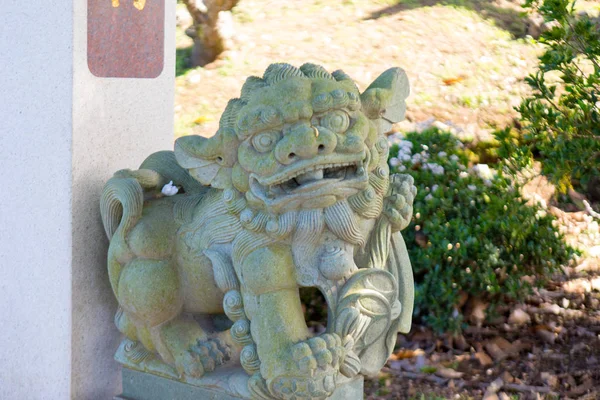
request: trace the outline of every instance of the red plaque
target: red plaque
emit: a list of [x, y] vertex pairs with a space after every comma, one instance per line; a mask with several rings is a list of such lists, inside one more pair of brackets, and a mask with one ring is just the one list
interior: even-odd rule
[[164, 64], [164, 30], [165, 0], [88, 0], [88, 22], [87, 45], [88, 67], [95, 76], [102, 77], [143, 78], [155, 78], [162, 72]]

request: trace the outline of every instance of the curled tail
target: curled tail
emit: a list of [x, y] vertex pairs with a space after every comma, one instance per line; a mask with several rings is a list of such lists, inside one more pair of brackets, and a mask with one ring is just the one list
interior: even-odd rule
[[100, 202], [100, 208], [102, 220], [107, 237], [111, 240], [117, 231], [122, 240], [139, 219], [141, 217], [144, 200], [144, 192], [138, 180], [134, 178], [129, 178], [113, 177], [108, 181], [103, 190]]
[[115, 176], [108, 181], [103, 190], [100, 201], [100, 208], [103, 225], [110, 242], [107, 262], [109, 277], [114, 293], [118, 299], [118, 284], [121, 272], [128, 260], [133, 259], [133, 255], [127, 244], [126, 238], [129, 232], [141, 218], [144, 201], [144, 191], [137, 178]]
[[125, 236], [141, 216], [145, 193], [160, 192], [162, 186], [170, 181], [180, 187], [187, 193], [204, 193], [207, 189], [192, 178], [188, 171], [177, 164], [173, 151], [161, 151], [152, 154], [144, 161], [138, 170], [120, 170], [105, 184], [100, 203], [102, 220], [109, 241], [121, 226], [121, 235]]

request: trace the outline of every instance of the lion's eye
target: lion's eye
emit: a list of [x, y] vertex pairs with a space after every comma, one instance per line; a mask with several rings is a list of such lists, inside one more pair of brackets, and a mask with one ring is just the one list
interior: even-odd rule
[[275, 131], [271, 131], [267, 132], [263, 132], [257, 135], [252, 138], [252, 143], [255, 149], [259, 152], [263, 153], [271, 150], [275, 145], [278, 141], [280, 137], [280, 133]]
[[321, 120], [320, 125], [336, 133], [341, 133], [345, 132], [348, 128], [350, 123], [350, 119], [347, 113], [341, 110], [335, 110], [325, 115]]

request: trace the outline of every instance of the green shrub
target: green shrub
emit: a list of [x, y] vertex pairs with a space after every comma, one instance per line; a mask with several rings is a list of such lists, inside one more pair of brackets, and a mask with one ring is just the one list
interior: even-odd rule
[[531, 96], [524, 99], [517, 109], [521, 114], [523, 129], [523, 137], [516, 137], [508, 130], [498, 132], [497, 137], [501, 144], [500, 155], [510, 161], [515, 172], [532, 163], [534, 157], [542, 162], [542, 171], [563, 193], [572, 188], [591, 191], [590, 182], [597, 182], [600, 175], [600, 61], [600, 32], [597, 21], [593, 21], [585, 14], [576, 15], [574, 9], [575, 2], [571, 0], [527, 0], [525, 6], [530, 7], [543, 16], [549, 29], [541, 34], [540, 41], [545, 47], [545, 51], [540, 58], [538, 70], [525, 79], [533, 90]]
[[393, 172], [403, 172], [412, 175], [418, 188], [412, 224], [403, 232], [408, 247], [416, 281], [415, 314], [437, 331], [459, 331], [463, 324], [463, 316], [457, 305], [462, 292], [490, 302], [490, 310], [506, 301], [522, 299], [531, 290], [523, 275], [533, 275], [541, 282], [569, 259], [571, 251], [562, 241], [552, 224], [553, 218], [540, 208], [528, 206], [508, 180], [494, 170], [482, 164], [467, 169], [468, 158], [463, 144], [450, 134], [433, 129], [419, 133], [408, 133], [404, 138], [397, 133], [391, 137], [390, 165]]

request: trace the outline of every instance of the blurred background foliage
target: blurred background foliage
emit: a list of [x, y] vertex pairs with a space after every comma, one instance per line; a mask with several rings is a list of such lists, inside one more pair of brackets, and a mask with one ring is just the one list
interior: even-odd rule
[[[413, 222], [405, 232], [417, 280], [417, 319], [438, 331], [458, 332], [468, 323], [481, 324], [476, 308], [483, 309], [486, 321], [494, 317], [497, 306], [522, 299], [568, 264], [578, 250], [565, 243], [563, 230], [548, 206], [559, 206], [568, 211], [597, 211], [600, 143], [598, 133], [598, 53], [598, 3], [592, 1], [534, 0], [413, 0], [209, 1], [185, 1], [178, 3], [176, 86], [176, 136], [191, 134], [210, 136], [217, 130], [219, 116], [229, 98], [236, 97], [246, 76], [259, 75], [271, 62], [318, 63], [331, 70], [342, 68], [364, 89], [376, 75], [391, 65], [406, 69], [412, 86], [406, 121], [394, 127], [390, 162], [393, 170], [413, 175], [419, 188]], [[310, 318], [325, 321], [322, 298], [308, 290], [302, 295]], [[217, 52], [199, 62], [205, 32], [223, 35]], [[522, 190], [530, 180], [541, 175], [549, 177], [551, 189], [524, 195]]]

